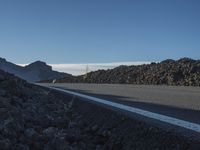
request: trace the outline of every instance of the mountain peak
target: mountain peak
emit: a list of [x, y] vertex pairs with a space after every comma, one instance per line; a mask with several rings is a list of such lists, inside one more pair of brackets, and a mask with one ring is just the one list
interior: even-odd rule
[[41, 61], [36, 61], [24, 67], [27, 69], [37, 69], [48, 70], [52, 70], [52, 67], [46, 64], [45, 62]]
[[70, 76], [72, 76], [66, 73], [62, 73], [55, 71], [53, 71], [51, 66], [47, 65], [45, 62], [41, 61], [36, 61], [24, 67], [16, 65], [16, 64], [6, 61], [6, 59], [0, 57], [0, 69], [15, 75], [21, 78], [31, 82], [37, 82], [43, 80], [58, 79]]
[[36, 61], [28, 65], [36, 65], [34, 64], [39, 65], [48, 65], [44, 62], [39, 60], [37, 61]]

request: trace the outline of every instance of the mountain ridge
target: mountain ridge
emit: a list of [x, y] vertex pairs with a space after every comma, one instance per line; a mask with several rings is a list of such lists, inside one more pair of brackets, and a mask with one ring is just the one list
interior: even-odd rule
[[8, 61], [4, 58], [0, 58], [0, 69], [1, 69], [6, 72], [13, 74], [27, 81], [32, 82], [37, 82], [43, 80], [51, 80], [55, 79], [66, 78], [72, 76], [72, 75], [65, 73], [59, 72], [52, 70], [52, 67], [48, 65], [44, 62], [42, 61], [36, 61], [25, 66], [20, 66]]

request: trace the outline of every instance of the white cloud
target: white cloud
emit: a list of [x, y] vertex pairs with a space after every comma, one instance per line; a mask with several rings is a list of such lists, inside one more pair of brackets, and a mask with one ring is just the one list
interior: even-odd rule
[[[85, 64], [87, 63], [79, 64], [47, 64], [51, 66], [52, 66], [53, 70], [57, 70], [56, 71], [68, 73], [74, 75], [81, 75], [86, 73], [86, 68], [88, 65], [88, 69], [89, 73], [91, 71], [96, 71], [102, 69], [106, 70], [108, 69], [112, 69], [121, 65], [126, 65], [128, 66], [133, 65], [150, 64], [150, 62], [145, 62], [146, 61], [142, 62], [121, 62], [105, 63], [91, 63]], [[19, 64], [20, 66], [24, 66], [28, 64]]]
[[135, 65], [148, 64], [151, 62], [115, 62], [113, 63], [97, 63], [81, 64], [48, 64], [51, 65], [53, 69], [58, 71], [63, 72], [69, 73], [73, 75], [78, 75], [85, 74], [86, 72], [86, 67], [88, 66], [89, 73], [90, 71], [94, 71], [102, 69], [106, 70], [108, 69], [112, 69], [121, 65], [126, 65], [130, 66], [131, 65]]

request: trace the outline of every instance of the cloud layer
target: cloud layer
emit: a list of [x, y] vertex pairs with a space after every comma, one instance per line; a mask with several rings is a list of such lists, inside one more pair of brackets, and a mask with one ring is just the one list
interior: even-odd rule
[[116, 62], [112, 63], [97, 63], [81, 64], [48, 64], [52, 66], [53, 70], [56, 70], [57, 71], [69, 73], [73, 75], [81, 75], [86, 73], [86, 69], [88, 65], [88, 71], [91, 72], [89, 71], [94, 71], [102, 69], [106, 70], [108, 69], [112, 69], [121, 65], [126, 65], [130, 66], [131, 65], [135, 65], [148, 64], [151, 62]]

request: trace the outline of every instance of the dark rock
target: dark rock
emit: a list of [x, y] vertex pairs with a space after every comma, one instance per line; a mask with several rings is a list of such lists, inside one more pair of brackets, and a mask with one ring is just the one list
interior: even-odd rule
[[39, 134], [34, 130], [36, 129], [31, 128], [27, 128], [29, 129], [26, 129], [24, 133], [26, 137], [31, 138], [36, 135]]
[[94, 132], [98, 130], [98, 125], [95, 125], [91, 127], [91, 130]]
[[1, 89], [0, 90], [0, 96], [5, 96], [6, 95], [6, 91]]
[[58, 127], [58, 126], [61, 127], [67, 127], [69, 123], [69, 118], [67, 117], [58, 117], [54, 119], [52, 123], [53, 126]]
[[100, 70], [88, 73], [89, 74], [70, 78], [64, 78], [56, 81], [59, 83], [65, 82], [74, 83], [101, 83], [124, 84], [144, 84], [149, 85], [147, 84], [160, 85], [165, 85], [196, 86], [200, 86], [200, 60], [193, 60], [189, 58], [183, 58], [177, 61], [169, 59], [166, 60], [159, 63], [152, 63], [147, 65], [131, 66], [120, 66], [113, 69], [105, 70]]
[[29, 146], [27, 145], [21, 144], [17, 144], [14, 149], [17, 150], [30, 150]]
[[50, 141], [49, 142], [45, 147], [44, 150], [68, 150], [69, 149], [70, 150], [71, 149], [68, 143], [64, 140], [56, 137], [57, 138], [55, 138]]
[[56, 134], [57, 130], [57, 129], [53, 127], [49, 127], [46, 129], [44, 129], [42, 133], [46, 136], [48, 137], [52, 137]]
[[76, 129], [68, 129], [65, 136], [66, 141], [69, 141], [67, 142], [72, 143], [80, 141], [82, 138], [81, 134], [80, 136], [80, 131]]
[[0, 149], [3, 150], [9, 150], [11, 148], [11, 144], [9, 140], [7, 139], [3, 139], [5, 140], [0, 140]]

